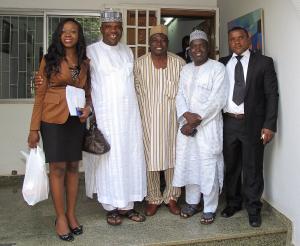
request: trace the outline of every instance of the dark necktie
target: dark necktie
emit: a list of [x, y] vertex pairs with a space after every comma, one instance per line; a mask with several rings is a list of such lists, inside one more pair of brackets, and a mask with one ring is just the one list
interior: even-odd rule
[[239, 104], [243, 103], [245, 94], [245, 82], [242, 64], [240, 60], [241, 60], [242, 56], [236, 56], [237, 62], [237, 63], [235, 67], [235, 82], [234, 87], [232, 101], [237, 105], [241, 105]]

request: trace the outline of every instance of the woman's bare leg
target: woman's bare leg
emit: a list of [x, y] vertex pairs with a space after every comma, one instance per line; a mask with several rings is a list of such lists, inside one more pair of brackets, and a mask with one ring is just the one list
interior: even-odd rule
[[65, 215], [64, 200], [65, 189], [64, 186], [64, 182], [66, 170], [66, 163], [64, 162], [57, 162], [55, 163], [50, 163], [49, 168], [50, 166], [50, 184], [52, 197], [56, 214], [56, 230], [57, 234], [62, 235], [66, 234], [70, 232], [67, 219]]
[[79, 162], [68, 162], [66, 168], [66, 195], [67, 206], [66, 215], [68, 220], [69, 226], [73, 229], [79, 226], [75, 213], [77, 198], [78, 191], [79, 177], [79, 171], [78, 173], [79, 167]]

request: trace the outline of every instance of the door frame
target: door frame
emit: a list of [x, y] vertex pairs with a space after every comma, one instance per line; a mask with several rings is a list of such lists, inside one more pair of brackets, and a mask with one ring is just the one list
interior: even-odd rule
[[[129, 9], [140, 9], [142, 10], [147, 9], [149, 10], [158, 9], [158, 10], [159, 17], [161, 17], [161, 10], [164, 9], [175, 9], [187, 11], [191, 10], [192, 11], [214, 11], [215, 13], [215, 50], [216, 58], [218, 61], [219, 55], [219, 50], [220, 46], [219, 43], [219, 39], [220, 35], [219, 34], [220, 30], [219, 15], [219, 8], [217, 7], [210, 7], [191, 5], [193, 6], [175, 5], [161, 5], [155, 4], [157, 5], [141, 4], [127, 4], [111, 5], [107, 4], [109, 5], [104, 5], [105, 8], [109, 8], [118, 9], [122, 12], [123, 16], [123, 23], [127, 23], [127, 19], [125, 17], [126, 11], [124, 10]], [[126, 43], [127, 38], [127, 34], [123, 32], [122, 42]], [[158, 24], [160, 24], [160, 18], [158, 18], [157, 23]]]

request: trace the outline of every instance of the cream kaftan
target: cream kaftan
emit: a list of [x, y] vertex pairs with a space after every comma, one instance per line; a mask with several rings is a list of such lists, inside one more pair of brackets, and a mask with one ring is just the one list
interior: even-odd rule
[[145, 150], [145, 155], [148, 171], [156, 171], [165, 170], [169, 168], [173, 168], [175, 164], [175, 149], [177, 129], [178, 127], [176, 116], [175, 98], [178, 90], [179, 77], [182, 66], [185, 64], [184, 60], [172, 53], [168, 52], [168, 56], [167, 67], [164, 69], [159, 69], [155, 68], [151, 58], [151, 52], [137, 59], [135, 63], [134, 74], [135, 72], [135, 85], [137, 93], [141, 115], [143, 127], [144, 144]]

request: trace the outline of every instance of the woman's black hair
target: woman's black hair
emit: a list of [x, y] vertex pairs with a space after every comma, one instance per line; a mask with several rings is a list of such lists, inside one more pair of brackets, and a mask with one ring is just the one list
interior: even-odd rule
[[58, 73], [60, 70], [60, 65], [62, 60], [65, 56], [65, 49], [62, 43], [61, 42], [61, 37], [63, 28], [65, 23], [70, 22], [71, 22], [75, 23], [78, 27], [78, 41], [76, 46], [76, 50], [78, 59], [78, 64], [79, 68], [80, 66], [86, 58], [87, 60], [86, 51], [86, 45], [82, 27], [78, 21], [77, 21], [73, 18], [66, 18], [61, 21], [58, 25], [55, 31], [52, 36], [52, 40], [47, 53], [45, 56], [46, 65], [45, 68], [46, 77], [49, 79], [52, 73]]

